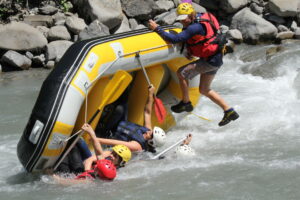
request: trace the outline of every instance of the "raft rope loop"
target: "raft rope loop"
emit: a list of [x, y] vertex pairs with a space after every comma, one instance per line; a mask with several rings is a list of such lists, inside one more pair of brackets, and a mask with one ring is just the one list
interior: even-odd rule
[[[116, 59], [109, 65], [88, 85], [87, 83], [84, 85], [85, 89], [85, 110], [85, 123], [87, 123], [87, 116], [88, 98], [88, 91], [94, 84], [96, 82], [101, 78], [103, 74], [115, 64], [119, 59], [132, 55], [141, 54], [139, 53], [144, 52], [160, 48], [170, 46], [174, 47], [174, 45], [172, 44], [164, 44], [166, 45], [162, 45], [150, 48], [140, 50], [132, 52], [125, 54], [122, 55], [120, 50], [118, 53], [118, 58]], [[70, 140], [74, 137], [80, 134], [82, 130], [81, 129], [69, 137], [63, 140], [61, 139], [59, 142], [60, 145], [64, 145]]]

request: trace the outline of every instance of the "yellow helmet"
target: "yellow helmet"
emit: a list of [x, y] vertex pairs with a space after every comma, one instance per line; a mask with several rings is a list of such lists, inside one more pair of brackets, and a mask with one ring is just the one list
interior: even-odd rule
[[111, 149], [115, 152], [121, 157], [123, 161], [128, 162], [131, 158], [131, 152], [129, 148], [127, 146], [123, 145], [116, 145]]
[[180, 3], [182, 4], [178, 4], [180, 5], [178, 6], [176, 11], [178, 16], [183, 15], [189, 15], [193, 13], [195, 13], [195, 9], [193, 7], [190, 3]]

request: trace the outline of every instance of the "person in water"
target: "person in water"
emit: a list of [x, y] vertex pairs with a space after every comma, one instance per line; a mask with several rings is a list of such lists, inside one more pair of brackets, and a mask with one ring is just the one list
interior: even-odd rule
[[77, 176], [77, 179], [81, 179], [90, 178], [94, 179], [97, 175], [101, 178], [111, 180], [115, 178], [116, 174], [115, 170], [121, 167], [124, 167], [127, 162], [131, 159], [131, 152], [128, 147], [118, 144], [114, 146], [111, 150], [103, 151], [101, 144], [98, 140], [94, 131], [92, 127], [88, 124], [84, 124], [82, 127], [82, 130], [88, 133], [95, 151], [95, 155], [91, 156], [84, 161], [84, 169], [85, 171], [81, 174]]
[[211, 89], [211, 84], [218, 70], [223, 65], [223, 55], [220, 44], [217, 39], [217, 33], [219, 29], [219, 24], [216, 18], [211, 13], [196, 13], [193, 7], [190, 3], [181, 3], [177, 8], [177, 19], [183, 26], [183, 30], [178, 34], [164, 31], [155, 21], [149, 19], [149, 28], [157, 33], [166, 40], [172, 43], [178, 43], [183, 42], [187, 49], [187, 58], [191, 59], [195, 57], [199, 57], [199, 59], [179, 68], [177, 72], [182, 93], [182, 99], [178, 104], [171, 107], [171, 110], [176, 113], [180, 113], [185, 111], [190, 112], [194, 109], [190, 101], [188, 88], [189, 80], [200, 74], [199, 92], [209, 98], [224, 110], [224, 114], [223, 118], [218, 125], [223, 126], [227, 124], [231, 121], [239, 118], [238, 113], [226, 103], [224, 99], [215, 91]]
[[124, 145], [128, 147], [132, 152], [137, 151], [141, 151], [143, 150], [148, 151], [155, 152], [154, 148], [159, 147], [164, 145], [166, 141], [166, 135], [163, 129], [156, 126], [152, 129], [151, 117], [152, 113], [152, 109], [154, 100], [153, 95], [154, 97], [155, 88], [152, 84], [148, 90], [148, 96], [147, 101], [144, 108], [144, 126], [139, 125], [128, 121], [122, 121], [118, 123], [116, 130], [113, 134], [114, 139], [102, 138], [97, 138], [98, 142], [105, 145]]
[[[101, 144], [97, 139], [95, 132], [89, 124], [84, 124], [81, 129], [86, 132], [90, 135], [91, 142], [95, 151], [95, 155], [92, 155], [86, 159], [81, 164], [84, 166], [82, 170], [77, 169], [74, 174], [77, 174], [76, 179], [71, 181], [70, 179], [65, 177], [58, 174], [54, 175], [56, 181], [62, 184], [71, 184], [84, 182], [86, 180], [93, 180], [97, 177], [103, 180], [113, 180], [116, 176], [117, 173], [116, 170], [121, 167], [124, 167], [127, 162], [131, 159], [131, 152], [127, 146], [121, 145], [115, 145], [111, 150], [103, 151]], [[77, 155], [76, 160], [76, 165], [78, 165], [81, 160], [80, 154], [72, 150], [68, 156], [68, 157], [73, 154]], [[65, 167], [58, 166], [56, 173], [70, 173], [70, 171], [62, 171], [62, 169], [66, 169], [66, 163], [62, 165]], [[73, 169], [76, 167], [72, 166], [73, 162], [69, 162], [68, 165], [69, 168]], [[84, 149], [85, 151], [90, 150]]]

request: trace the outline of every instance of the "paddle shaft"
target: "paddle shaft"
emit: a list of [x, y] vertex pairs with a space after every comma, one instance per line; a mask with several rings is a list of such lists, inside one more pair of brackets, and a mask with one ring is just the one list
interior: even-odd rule
[[147, 82], [150, 88], [151, 84], [151, 83], [146, 71], [146, 70], [142, 63], [140, 59], [140, 54], [138, 51], [136, 54], [137, 61], [138, 59], [139, 64], [141, 67]]
[[172, 149], [177, 146], [181, 143], [187, 138], [185, 137], [181, 139], [169, 147], [164, 150], [158, 154], [151, 158], [151, 160], [157, 159], [158, 158]]

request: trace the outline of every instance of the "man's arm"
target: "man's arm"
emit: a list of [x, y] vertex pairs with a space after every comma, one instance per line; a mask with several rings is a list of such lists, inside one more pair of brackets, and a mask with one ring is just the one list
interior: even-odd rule
[[97, 139], [96, 135], [94, 131], [90, 125], [86, 123], [82, 126], [82, 130], [83, 130], [89, 134], [91, 138], [92, 144], [95, 150], [96, 155], [102, 155], [103, 153], [103, 151], [101, 145]]
[[146, 104], [144, 108], [144, 126], [147, 127], [147, 128], [152, 130], [152, 126], [151, 121], [152, 110], [154, 99], [154, 95], [155, 89], [153, 85], [152, 84], [148, 90], [148, 98]]
[[107, 145], [124, 145], [128, 147], [131, 151], [141, 151], [142, 149], [141, 145], [138, 142], [134, 141], [127, 142], [125, 141], [113, 139], [99, 138], [96, 139], [102, 144]]
[[203, 27], [204, 26], [199, 23], [195, 23], [188, 26], [188, 27], [178, 34], [170, 33], [165, 31], [152, 20], [149, 20], [149, 28], [154, 31], [158, 33], [161, 37], [170, 42], [173, 43], [185, 42], [186, 41], [195, 35], [199, 34], [200, 35], [205, 35], [205, 31]]

